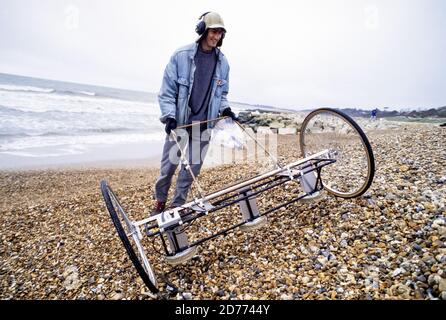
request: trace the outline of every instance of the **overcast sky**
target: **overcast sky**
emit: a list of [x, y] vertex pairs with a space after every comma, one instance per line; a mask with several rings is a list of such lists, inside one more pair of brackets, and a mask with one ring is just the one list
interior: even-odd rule
[[188, 0], [166, 0], [160, 1], [136, 0], [0, 0], [0, 73], [10, 73], [51, 79], [158, 92], [165, 66], [174, 50], [197, 39], [194, 31], [198, 16], [207, 11], [218, 11], [222, 16], [228, 30], [222, 49], [231, 65], [229, 100], [289, 108], [303, 108], [324, 106], [341, 107], [387, 107], [391, 109], [446, 106], [446, 1], [442, 0], [348, 0], [276, 1], [248, 0]]

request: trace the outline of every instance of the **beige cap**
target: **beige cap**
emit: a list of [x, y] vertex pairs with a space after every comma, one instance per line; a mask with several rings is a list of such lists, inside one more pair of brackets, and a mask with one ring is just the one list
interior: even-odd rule
[[211, 13], [206, 14], [204, 18], [204, 21], [206, 25], [206, 29], [213, 28], [223, 28], [225, 31], [226, 33], [226, 30], [223, 19], [221, 17], [218, 13], [214, 12], [209, 12]]

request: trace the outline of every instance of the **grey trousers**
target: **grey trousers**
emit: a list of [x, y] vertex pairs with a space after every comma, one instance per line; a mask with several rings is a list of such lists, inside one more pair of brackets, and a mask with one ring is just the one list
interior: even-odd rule
[[[163, 149], [161, 164], [160, 175], [155, 185], [155, 196], [157, 201], [163, 202], [167, 201], [168, 192], [172, 182], [172, 178], [180, 162], [181, 164], [180, 154], [178, 147], [174, 140], [170, 140], [168, 135], [166, 138]], [[183, 151], [187, 142], [186, 157], [191, 167], [193, 173], [196, 178], [199, 174], [209, 145], [209, 139], [204, 139], [201, 142], [200, 135], [189, 135], [180, 133], [181, 139], [179, 143]], [[186, 201], [190, 187], [193, 182], [193, 179], [188, 169], [182, 164], [178, 175], [176, 189], [171, 204], [173, 206], [178, 206], [183, 205]]]

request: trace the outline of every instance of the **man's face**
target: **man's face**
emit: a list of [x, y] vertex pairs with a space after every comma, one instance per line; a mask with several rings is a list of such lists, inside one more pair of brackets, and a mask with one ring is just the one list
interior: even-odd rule
[[206, 39], [204, 39], [203, 48], [207, 50], [209, 50], [213, 48], [216, 48], [218, 43], [221, 39], [223, 35], [224, 31], [225, 30], [221, 28], [217, 28], [215, 29], [209, 29]]

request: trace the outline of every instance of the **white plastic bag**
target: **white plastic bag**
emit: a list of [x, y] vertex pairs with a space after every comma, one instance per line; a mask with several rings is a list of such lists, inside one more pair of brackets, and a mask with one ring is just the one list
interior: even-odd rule
[[224, 118], [226, 119], [219, 120], [214, 127], [213, 131], [213, 135], [212, 139], [214, 143], [221, 145], [228, 148], [237, 149], [243, 149], [246, 145], [246, 137], [243, 132], [241, 128], [230, 118]]

